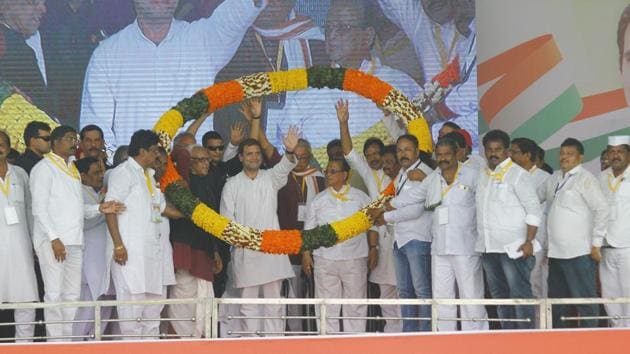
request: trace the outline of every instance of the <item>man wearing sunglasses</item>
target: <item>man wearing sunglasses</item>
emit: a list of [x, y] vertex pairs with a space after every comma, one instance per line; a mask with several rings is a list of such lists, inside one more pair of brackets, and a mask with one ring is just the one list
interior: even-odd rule
[[24, 153], [16, 160], [16, 165], [22, 167], [29, 175], [31, 170], [35, 165], [38, 162], [43, 158], [43, 155], [51, 151], [51, 142], [50, 133], [51, 129], [49, 125], [45, 123], [37, 121], [33, 121], [28, 123], [24, 131], [24, 141], [27, 147]]

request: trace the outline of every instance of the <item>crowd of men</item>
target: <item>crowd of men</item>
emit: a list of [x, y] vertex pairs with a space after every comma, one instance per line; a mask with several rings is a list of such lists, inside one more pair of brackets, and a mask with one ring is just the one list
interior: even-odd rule
[[[317, 298], [367, 298], [368, 282], [378, 284], [380, 297], [391, 299], [483, 299], [486, 286], [491, 298], [597, 298], [598, 268], [602, 297], [630, 296], [625, 280], [628, 275], [627, 205], [630, 188], [626, 177], [630, 156], [630, 136], [610, 136], [605, 155], [608, 164], [597, 177], [583, 167], [584, 147], [580, 141], [568, 137], [560, 147], [559, 170], [547, 172], [541, 149], [534, 141], [493, 129], [482, 136], [484, 157], [472, 153], [471, 135], [451, 122], [442, 127], [433, 154], [419, 150], [417, 137], [395, 129], [396, 145], [385, 146], [378, 137], [366, 140], [362, 153], [354, 150], [348, 127], [349, 103], [340, 99], [335, 106], [340, 138], [328, 143], [328, 163], [322, 170], [313, 158], [309, 142], [293, 127], [283, 138], [283, 155], [269, 142], [260, 126], [261, 99], [252, 99], [241, 106], [246, 125], [235, 125], [228, 143], [215, 131], [205, 132], [201, 144], [196, 142], [194, 127], [174, 138], [171, 157], [192, 193], [210, 207], [242, 225], [263, 229], [310, 229], [348, 217], [380, 194], [392, 182], [396, 195], [384, 208], [368, 210], [375, 224], [368, 232], [331, 247], [322, 247], [295, 257], [272, 255], [225, 244], [192, 223], [163, 196], [158, 185], [169, 155], [151, 130], [136, 130], [127, 146], [118, 149], [112, 166], [108, 165], [102, 130], [93, 124], [77, 132], [67, 125], [52, 129], [42, 122], [30, 122], [23, 134], [29, 148], [14, 162], [9, 163], [10, 137], [0, 131], [0, 174], [3, 242], [0, 273], [2, 303], [38, 302], [37, 272], [41, 273], [44, 302], [110, 299], [137, 300], [220, 297], [267, 298], [294, 297], [313, 296]], [[161, 329], [180, 336], [204, 337], [204, 308], [195, 304], [159, 305], [151, 304], [102, 308], [101, 319], [119, 318], [118, 327], [104, 322], [100, 329], [127, 339], [159, 338], [161, 315], [169, 327]], [[222, 336], [280, 335], [288, 331], [304, 331], [304, 321], [282, 319], [282, 315], [300, 315], [304, 309], [270, 305], [231, 305], [220, 308]], [[93, 308], [49, 307], [44, 312], [48, 341], [90, 337], [95, 333]], [[430, 317], [430, 305], [382, 306], [387, 332], [430, 331], [430, 321], [412, 319]], [[459, 323], [457, 306], [439, 306], [439, 331], [489, 329], [485, 306], [465, 305], [458, 310], [465, 320]], [[342, 315], [350, 319], [329, 319], [328, 333], [365, 333], [367, 305], [329, 306], [328, 315]], [[534, 328], [537, 319], [534, 306], [505, 306], [496, 308], [501, 328]], [[19, 309], [15, 311], [16, 337], [28, 340], [34, 335], [35, 310]], [[596, 326], [600, 308], [586, 303], [575, 308], [580, 317], [579, 326]], [[612, 326], [627, 326], [628, 305], [608, 304], [605, 312], [621, 318], [609, 321]], [[562, 319], [570, 309], [566, 306], [553, 306], [554, 328], [576, 326]], [[351, 174], [357, 174], [364, 182], [358, 188], [350, 183]]]

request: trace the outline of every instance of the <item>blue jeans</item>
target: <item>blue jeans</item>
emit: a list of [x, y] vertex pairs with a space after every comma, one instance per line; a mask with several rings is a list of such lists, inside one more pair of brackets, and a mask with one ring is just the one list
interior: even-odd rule
[[[509, 298], [516, 299], [527, 299], [534, 298], [531, 287], [530, 280], [530, 275], [535, 263], [535, 257], [531, 256], [525, 259], [522, 258], [514, 259], [509, 258], [506, 253], [484, 253], [482, 256], [482, 263], [485, 273], [488, 287], [491, 294], [492, 298], [497, 299]], [[518, 322], [502, 321], [501, 324], [502, 329], [527, 329], [534, 328], [535, 316], [535, 306], [511, 305], [497, 306], [497, 312], [500, 319], [524, 319], [529, 318], [531, 322]]]
[[[596, 290], [596, 273], [597, 267], [594, 261], [589, 254], [569, 259], [565, 259], [549, 258], [548, 294], [550, 298], [594, 298], [598, 297]], [[553, 328], [559, 328], [570, 327], [576, 321], [562, 321], [560, 316], [565, 316], [570, 305], [554, 305], [552, 309], [553, 323]], [[599, 316], [599, 305], [595, 304], [585, 304], [583, 305], [575, 305], [581, 317], [588, 316]], [[598, 327], [598, 320], [580, 320], [579, 327]]]
[[[398, 248], [398, 243], [394, 244], [394, 251], [395, 266], [399, 298], [404, 299], [432, 299], [431, 271], [431, 243], [417, 240], [412, 240], [404, 245], [402, 248]], [[425, 305], [421, 306], [413, 305], [401, 305], [401, 313], [403, 317], [431, 317], [431, 305]], [[431, 320], [403, 320], [403, 332], [431, 331]]]

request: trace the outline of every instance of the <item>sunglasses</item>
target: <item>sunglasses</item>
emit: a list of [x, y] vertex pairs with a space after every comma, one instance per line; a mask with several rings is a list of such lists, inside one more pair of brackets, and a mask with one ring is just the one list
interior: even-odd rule
[[38, 139], [42, 139], [44, 141], [49, 142], [51, 141], [51, 137], [49, 136], [38, 136], [34, 138]]
[[225, 147], [224, 145], [220, 145], [216, 146], [207, 146], [206, 149], [208, 149], [210, 151], [223, 151]]

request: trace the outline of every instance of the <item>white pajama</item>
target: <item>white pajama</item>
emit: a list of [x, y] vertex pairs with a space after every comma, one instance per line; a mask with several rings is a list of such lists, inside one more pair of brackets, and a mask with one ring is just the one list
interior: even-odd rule
[[[18, 338], [34, 337], [34, 330], [35, 326], [32, 324], [22, 324], [15, 326], [15, 331], [16, 343], [23, 342], [32, 342], [32, 339], [20, 339]], [[16, 309], [14, 312], [14, 319], [16, 323], [34, 322], [36, 314], [34, 309]]]
[[[200, 338], [204, 335], [207, 339], [211, 335], [204, 332], [205, 326], [204, 324], [205, 316], [204, 304], [171, 304], [167, 309], [169, 318], [184, 319], [190, 319], [194, 317], [195, 321], [190, 320], [184, 321], [177, 320], [170, 323], [177, 334], [181, 336], [192, 336], [196, 338]], [[177, 269], [175, 274], [176, 280], [176, 284], [170, 287], [169, 298], [174, 299], [197, 298], [214, 298], [213, 283], [191, 275], [189, 271], [185, 269]]]
[[[95, 334], [95, 325], [94, 327], [95, 312], [93, 307], [87, 306], [89, 307], [81, 307], [77, 309], [75, 320], [86, 321], [91, 321], [89, 322], [78, 322], [73, 324], [73, 336], [84, 336], [84, 338], [74, 338], [75, 341], [81, 341], [89, 339], [89, 337]], [[92, 292], [87, 283], [82, 283], [81, 290], [80, 301], [93, 301]], [[111, 318], [113, 307], [101, 307], [101, 320], [107, 320]], [[103, 295], [97, 299], [100, 300], [111, 300], [115, 298], [113, 295]], [[108, 322], [101, 322], [101, 336], [105, 332]]]
[[[37, 255], [39, 260], [45, 289], [44, 301], [47, 303], [54, 302], [71, 302], [79, 300], [81, 291], [82, 250], [82, 246], [65, 246], [66, 255], [64, 262], [59, 262], [55, 259], [51, 244], [50, 242], [42, 242], [36, 250]], [[60, 337], [47, 340], [50, 341], [66, 341], [70, 339], [64, 338], [72, 335], [73, 323], [49, 323], [57, 321], [71, 321], [75, 319], [77, 308], [71, 307], [53, 307], [44, 309], [47, 333], [48, 337]]]
[[[240, 307], [240, 316], [255, 316], [276, 317], [279, 319], [243, 319], [242, 323], [243, 327], [243, 331], [252, 332], [261, 331], [264, 336], [276, 336], [283, 335], [285, 328], [285, 321], [278, 318], [284, 314], [282, 305], [265, 305], [243, 304]], [[271, 281], [273, 282], [241, 288], [241, 298], [258, 298], [262, 290], [262, 298], [280, 298], [281, 294], [282, 280]], [[256, 334], [245, 334], [245, 336], [250, 335]]]
[[[161, 313], [164, 306], [163, 304], [157, 305], [121, 305], [117, 306], [118, 319], [128, 319], [132, 321], [121, 321], [119, 324], [122, 335], [121, 339], [126, 340], [154, 340], [159, 339], [159, 332]], [[166, 286], [163, 286], [162, 294], [142, 293], [134, 294], [130, 291], [119, 267], [112, 267], [112, 278], [116, 291], [117, 300], [124, 301], [149, 300], [157, 300], [166, 298]], [[135, 319], [143, 319], [139, 323]], [[144, 319], [152, 319], [150, 322]], [[132, 335], [127, 337], [124, 335]]]
[[[398, 291], [396, 285], [384, 284], [378, 284], [380, 291], [380, 299], [398, 299]], [[401, 317], [401, 311], [399, 305], [380, 305], [381, 310], [383, 317]], [[385, 333], [398, 333], [402, 331], [402, 321], [399, 319], [395, 320], [386, 320], [384, 330]]]
[[547, 281], [549, 270], [548, 259], [546, 256], [546, 250], [542, 250], [535, 254], [535, 264], [530, 276], [530, 280], [533, 294], [536, 298], [541, 299], [547, 298], [548, 292], [548, 285]]
[[[437, 299], [452, 299], [456, 298], [456, 293], [455, 289], [457, 288], [461, 299], [484, 299], [484, 289], [483, 276], [481, 262], [481, 257], [476, 255], [469, 256], [457, 255], [432, 255], [433, 283], [433, 296]], [[460, 307], [462, 318], [471, 318], [484, 319], [488, 317], [484, 305], [469, 305]], [[473, 321], [465, 320], [460, 322], [462, 330], [488, 330], [488, 321]], [[438, 309], [438, 317], [452, 319], [457, 317], [457, 307], [441, 305]], [[457, 327], [457, 321], [438, 321], [438, 327], [439, 331], [455, 331]]]
[[[316, 298], [333, 299], [339, 298], [350, 299], [367, 299], [367, 257], [363, 257], [346, 260], [331, 260], [318, 256], [314, 256], [314, 267], [315, 293]], [[362, 305], [343, 305], [343, 317], [367, 317], [367, 305]], [[344, 332], [357, 333], [364, 333], [366, 329], [366, 320], [343, 320]], [[340, 321], [336, 319], [327, 319], [327, 333], [336, 332], [340, 332]], [[342, 305], [327, 305], [327, 312], [329, 316], [339, 316]], [[316, 313], [320, 312], [316, 306]]]
[[[603, 298], [630, 297], [630, 248], [602, 248], [602, 260], [599, 267]], [[609, 317], [617, 315], [624, 316], [630, 316], [630, 304], [605, 304], [606, 311]], [[630, 319], [610, 319], [612, 327], [630, 327]]]

